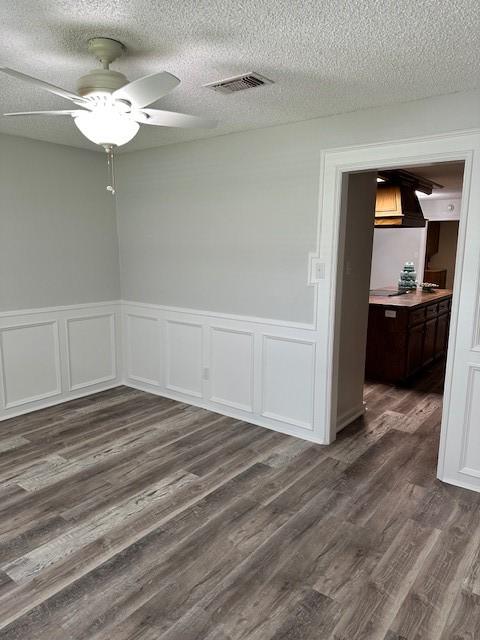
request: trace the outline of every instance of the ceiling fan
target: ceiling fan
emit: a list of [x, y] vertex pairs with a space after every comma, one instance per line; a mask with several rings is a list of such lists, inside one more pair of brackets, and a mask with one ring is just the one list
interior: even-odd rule
[[174, 89], [181, 82], [178, 78], [165, 71], [152, 74], [130, 82], [122, 73], [110, 69], [110, 64], [125, 52], [126, 48], [122, 43], [109, 38], [98, 37], [88, 40], [88, 50], [102, 63], [102, 68], [95, 69], [79, 79], [77, 84], [78, 94], [9, 68], [0, 66], [1, 72], [29, 83], [73, 102], [77, 108], [68, 110], [56, 110], [8, 113], [3, 115], [10, 116], [51, 115], [56, 116], [70, 116], [83, 135], [91, 141], [104, 147], [108, 154], [112, 183], [106, 188], [114, 194], [113, 175], [113, 149], [131, 141], [138, 132], [140, 125], [188, 128], [196, 127], [211, 128], [217, 126], [215, 121], [187, 114], [148, 108], [145, 108]]

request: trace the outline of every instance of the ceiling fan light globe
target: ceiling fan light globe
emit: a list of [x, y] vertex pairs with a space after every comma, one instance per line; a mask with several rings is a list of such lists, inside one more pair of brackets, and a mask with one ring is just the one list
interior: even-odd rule
[[88, 139], [98, 145], [108, 145], [121, 146], [133, 139], [138, 132], [140, 124], [130, 118], [112, 111], [105, 110], [104, 112], [95, 111], [82, 113], [74, 117], [74, 122], [83, 135]]

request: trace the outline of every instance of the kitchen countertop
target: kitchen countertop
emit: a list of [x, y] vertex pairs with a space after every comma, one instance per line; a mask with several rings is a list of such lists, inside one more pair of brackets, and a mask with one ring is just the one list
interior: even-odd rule
[[[437, 289], [431, 293], [427, 293], [420, 290], [393, 297], [376, 295], [370, 295], [369, 302], [372, 305], [376, 305], [394, 307], [400, 307], [413, 308], [427, 303], [440, 301], [441, 300], [446, 299], [452, 296], [452, 291], [447, 289]], [[391, 288], [385, 286], [382, 290], [387, 290]], [[396, 291], [395, 287], [391, 287], [392, 292]]]

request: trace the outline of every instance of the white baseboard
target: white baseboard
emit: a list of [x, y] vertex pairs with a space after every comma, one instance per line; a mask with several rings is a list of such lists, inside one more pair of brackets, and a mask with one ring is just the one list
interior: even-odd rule
[[443, 482], [448, 484], [466, 489], [477, 492], [480, 492], [480, 482], [470, 481], [463, 480], [456, 477], [452, 478], [453, 477], [437, 475], [437, 478]]
[[122, 384], [128, 387], [180, 402], [199, 407], [215, 413], [236, 419], [281, 433], [309, 441], [316, 444], [325, 444], [315, 436], [315, 434], [297, 430], [295, 427], [289, 427], [276, 422], [258, 418], [235, 409], [220, 407], [213, 403], [205, 402], [200, 399], [191, 397], [187, 397], [179, 393], [161, 390], [151, 385], [139, 383], [134, 383], [129, 380], [124, 380]]
[[46, 399], [43, 401], [35, 402], [33, 407], [25, 406], [17, 410], [8, 411], [8, 413], [3, 414], [0, 410], [0, 422], [23, 415], [65, 403], [91, 395], [112, 389], [122, 385], [122, 383], [117, 381], [113, 384], [100, 384], [87, 390], [81, 392], [73, 393], [57, 398]]

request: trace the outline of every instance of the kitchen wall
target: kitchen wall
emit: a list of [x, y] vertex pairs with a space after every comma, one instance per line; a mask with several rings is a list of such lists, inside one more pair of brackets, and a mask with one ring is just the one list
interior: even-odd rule
[[447, 269], [446, 287], [449, 289], [453, 288], [455, 272], [459, 225], [459, 221], [440, 221], [439, 247], [438, 252], [431, 257], [429, 267], [432, 269]]
[[102, 154], [24, 138], [0, 134], [0, 311], [5, 311], [94, 302], [118, 299], [120, 295], [116, 223], [113, 198], [105, 191], [105, 161]]
[[[441, 198], [428, 199], [430, 198], [422, 198], [419, 200], [424, 215], [426, 219], [434, 221], [439, 220], [459, 220], [461, 212], [461, 193], [459, 193], [458, 197], [446, 199]], [[453, 209], [449, 211], [449, 206], [453, 207]]]
[[[117, 209], [120, 241], [122, 296], [127, 300], [224, 313], [272, 318], [277, 320], [310, 323], [313, 317], [314, 291], [307, 283], [308, 253], [315, 249], [316, 218], [318, 210], [320, 155], [322, 149], [462, 130], [480, 126], [479, 91], [472, 91], [259, 130], [255, 130], [143, 151], [122, 154], [119, 160]], [[397, 263], [402, 263], [405, 255], [401, 251]], [[399, 267], [395, 264], [395, 283]]]
[[413, 262], [417, 269], [417, 278], [420, 283], [423, 279], [426, 242], [426, 228], [412, 228], [392, 229], [375, 228], [371, 269], [370, 289], [378, 289], [384, 287], [397, 286], [404, 263], [408, 261]]

